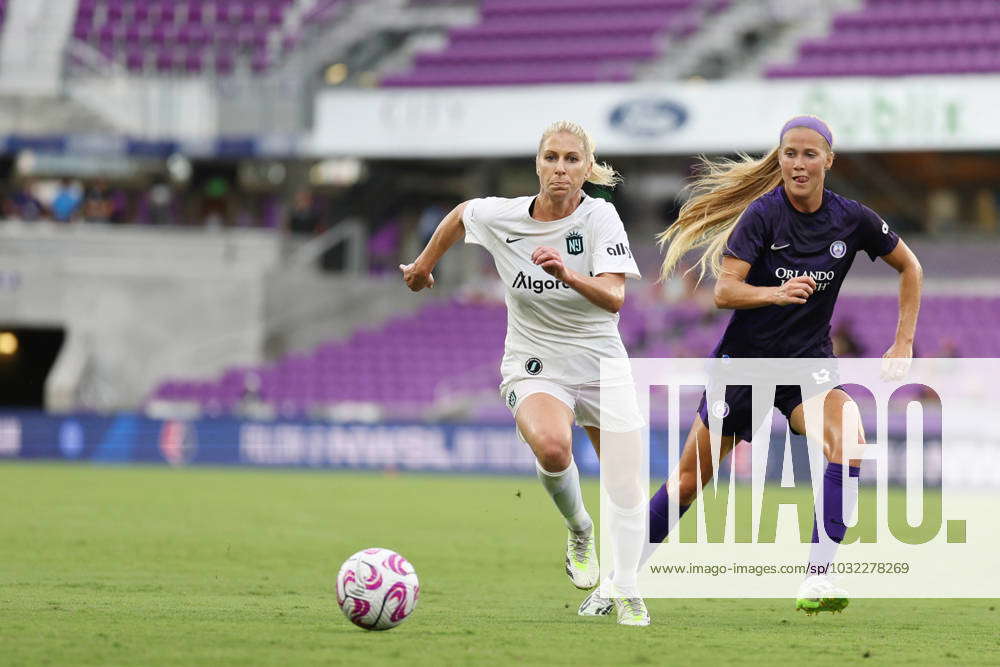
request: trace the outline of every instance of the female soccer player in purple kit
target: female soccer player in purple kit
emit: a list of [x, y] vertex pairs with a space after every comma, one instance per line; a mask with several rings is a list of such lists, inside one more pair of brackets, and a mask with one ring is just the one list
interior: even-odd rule
[[[824, 188], [825, 175], [834, 162], [833, 137], [827, 124], [814, 116], [799, 116], [788, 121], [780, 132], [780, 145], [760, 160], [705, 162], [703, 172], [693, 185], [694, 195], [681, 210], [678, 220], [659, 236], [662, 244], [669, 244], [661, 273], [668, 277], [682, 256], [693, 248], [705, 248], [700, 261], [701, 270], [716, 275], [715, 306], [735, 311], [712, 356], [739, 358], [833, 357], [829, 326], [838, 293], [857, 252], [863, 251], [874, 261], [878, 256], [900, 273], [899, 314], [896, 338], [883, 357], [910, 360], [921, 293], [922, 269], [914, 254], [873, 210]], [[827, 394], [824, 405], [824, 453], [828, 461], [823, 484], [824, 526], [829, 539], [819, 540], [815, 527], [809, 570], [824, 572], [846, 532], [845, 517], [851, 516], [857, 496], [856, 485], [847, 485], [849, 497], [843, 498], [844, 448], [865, 442], [859, 427], [858, 441], [844, 443], [840, 427], [843, 405], [852, 399], [837, 387]], [[668, 504], [677, 501], [680, 515], [684, 513], [713, 474], [706, 402], [703, 397], [675, 473], [650, 499], [650, 545], [643, 557], [643, 563], [670, 530]], [[756, 424], [752, 424], [749, 387], [728, 387], [720, 457], [725, 457], [739, 440], [750, 440]], [[835, 588], [824, 575], [808, 576], [799, 591], [796, 607], [810, 613], [842, 610], [848, 603], [845, 592]], [[797, 433], [806, 433], [800, 388], [778, 387], [774, 403]], [[858, 477], [861, 461], [850, 459], [848, 475]], [[598, 608], [589, 598], [579, 611]]]

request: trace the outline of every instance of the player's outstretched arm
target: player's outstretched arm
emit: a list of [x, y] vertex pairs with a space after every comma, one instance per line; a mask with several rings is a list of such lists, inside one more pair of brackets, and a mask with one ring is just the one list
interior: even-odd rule
[[816, 287], [815, 281], [809, 276], [798, 276], [787, 281], [778, 287], [748, 285], [745, 280], [751, 266], [748, 262], [726, 255], [722, 260], [721, 271], [714, 290], [715, 307], [725, 309], [747, 309], [773, 305], [782, 306], [805, 303], [813, 293]]
[[451, 246], [464, 236], [465, 231], [462, 219], [468, 201], [460, 204], [447, 214], [439, 224], [427, 245], [413, 263], [399, 266], [406, 284], [414, 292], [433, 287], [434, 281], [432, 270]]
[[625, 275], [620, 273], [603, 273], [592, 277], [583, 275], [565, 266], [559, 252], [552, 247], [540, 246], [533, 251], [531, 259], [535, 264], [540, 266], [549, 274], [568, 285], [595, 305], [612, 313], [617, 313], [623, 305], [625, 296]]
[[899, 292], [899, 312], [897, 328], [894, 343], [883, 356], [887, 358], [901, 358], [908, 359], [912, 357], [912, 350], [921, 297], [923, 272], [921, 264], [915, 255], [902, 240], [899, 240], [895, 248], [888, 254], [881, 258], [900, 273]]

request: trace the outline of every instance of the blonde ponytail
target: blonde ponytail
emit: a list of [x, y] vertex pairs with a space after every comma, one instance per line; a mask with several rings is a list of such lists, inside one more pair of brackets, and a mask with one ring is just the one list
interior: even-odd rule
[[782, 181], [779, 160], [779, 149], [775, 148], [763, 158], [757, 159], [741, 153], [736, 160], [723, 159], [714, 161], [702, 156], [696, 179], [688, 188], [692, 194], [680, 211], [678, 219], [656, 237], [660, 248], [667, 248], [661, 271], [661, 279], [667, 279], [684, 255], [695, 248], [705, 248], [697, 264], [700, 269], [699, 281], [707, 272], [717, 278], [721, 268], [721, 260], [731, 233], [743, 212], [754, 200], [776, 188]]
[[543, 133], [539, 143], [538, 154], [540, 154], [546, 140], [551, 136], [561, 132], [565, 132], [573, 135], [579, 139], [583, 145], [584, 152], [592, 165], [591, 175], [587, 178], [587, 182], [610, 187], [614, 187], [623, 181], [622, 177], [609, 163], [597, 163], [595, 152], [595, 143], [582, 126], [574, 122], [565, 120], [552, 123]]
[[586, 181], [594, 184], [613, 187], [621, 183], [623, 179], [619, 173], [608, 163], [597, 163], [594, 159], [593, 153], [590, 158], [593, 162], [591, 175]]

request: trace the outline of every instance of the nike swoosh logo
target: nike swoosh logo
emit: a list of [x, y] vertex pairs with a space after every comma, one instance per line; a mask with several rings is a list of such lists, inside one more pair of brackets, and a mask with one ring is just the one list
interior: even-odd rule
[[505, 241], [508, 244], [523, 240], [523, 236], [519, 238], [510, 239], [512, 238], [506, 238]]
[[773, 244], [770, 246], [771, 250], [775, 250], [773, 251], [780, 250], [786, 248], [790, 246], [790, 242], [780, 246]]

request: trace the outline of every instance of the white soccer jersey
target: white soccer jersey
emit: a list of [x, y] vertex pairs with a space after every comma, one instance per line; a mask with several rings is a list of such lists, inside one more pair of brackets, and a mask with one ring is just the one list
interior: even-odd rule
[[585, 276], [595, 276], [604, 273], [620, 273], [635, 279], [640, 277], [623, 225], [615, 208], [608, 202], [587, 196], [570, 216], [550, 222], [536, 221], [528, 214], [533, 196], [510, 199], [494, 197], [470, 200], [463, 214], [466, 242], [482, 245], [493, 257], [501, 279], [505, 283], [508, 321], [504, 358], [501, 367], [504, 384], [522, 378], [539, 377], [569, 384], [576, 384], [600, 380], [600, 358], [623, 358], [627, 356], [618, 331], [618, 316], [595, 305], [565, 283], [557, 280], [531, 261], [532, 252], [539, 246], [549, 246], [559, 251], [566, 266]]

